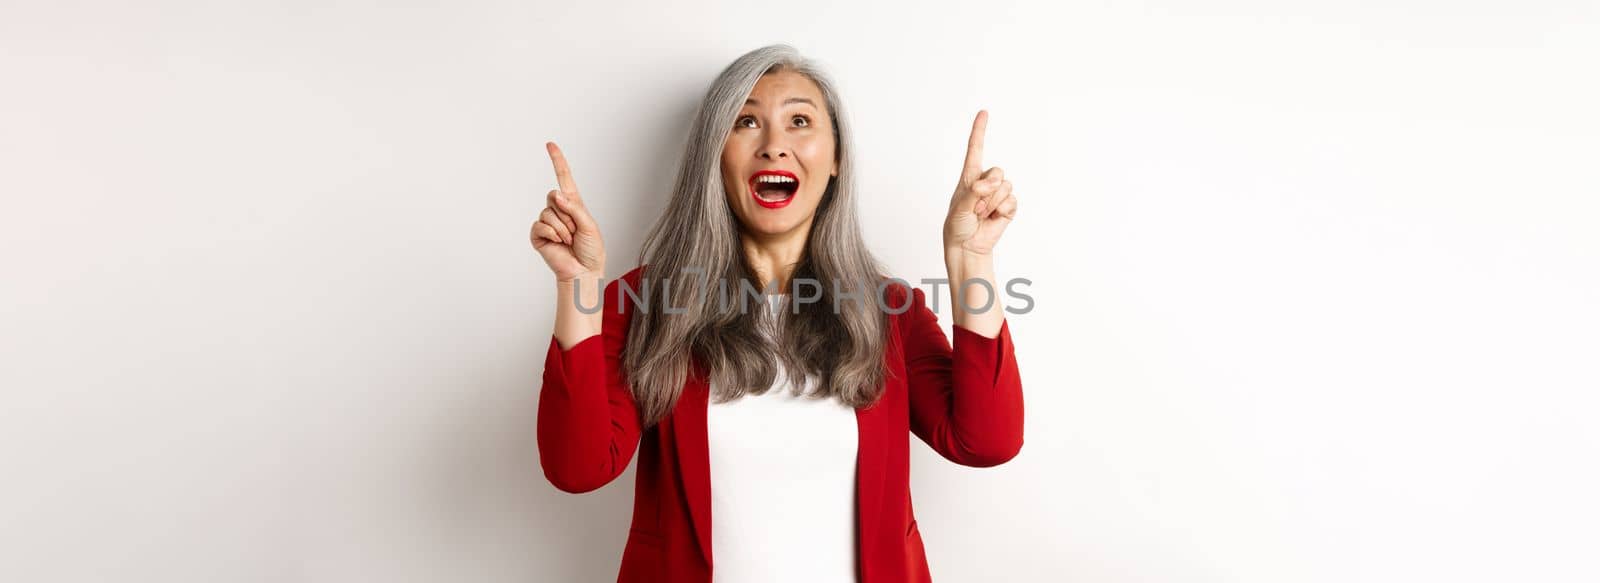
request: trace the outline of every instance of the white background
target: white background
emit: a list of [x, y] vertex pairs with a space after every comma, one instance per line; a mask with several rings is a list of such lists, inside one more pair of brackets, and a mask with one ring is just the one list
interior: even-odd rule
[[554, 180], [542, 142], [561, 143], [606, 234], [614, 278], [633, 266], [643, 232], [661, 211], [693, 107], [716, 72], [746, 50], [783, 41], [822, 61], [840, 82], [857, 130], [865, 228], [875, 249], [903, 278], [942, 277], [939, 228], [975, 111], [991, 110], [987, 160], [1015, 181], [1021, 212], [999, 245], [998, 276], [1033, 279], [1034, 312], [1010, 317], [1027, 395], [1026, 446], [1012, 463], [984, 470], [954, 466], [916, 442], [912, 488], [936, 581], [1235, 582], [1593, 581], [1600, 577], [1599, 475], [1600, 181], [1600, 7], [1592, 2], [1383, 2], [863, 3], [9, 2], [0, 16], [0, 579], [11, 581], [509, 582], [614, 580], [631, 509], [633, 470], [595, 494], [566, 495], [543, 481], [534, 440], [537, 389], [554, 317], [553, 280], [526, 235]]

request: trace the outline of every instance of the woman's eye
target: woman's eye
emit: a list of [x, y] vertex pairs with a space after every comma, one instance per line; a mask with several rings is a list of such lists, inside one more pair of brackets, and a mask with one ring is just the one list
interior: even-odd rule
[[[751, 128], [755, 127], [755, 117], [746, 115], [740, 117], [735, 121], [735, 126], [741, 128]], [[802, 115], [796, 115], [792, 119], [798, 127], [809, 127], [810, 123], [809, 117]]]

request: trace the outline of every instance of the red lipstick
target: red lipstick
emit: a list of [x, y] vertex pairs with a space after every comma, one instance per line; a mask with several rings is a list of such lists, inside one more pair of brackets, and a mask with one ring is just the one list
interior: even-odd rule
[[[799, 182], [797, 176], [791, 172], [780, 170], [761, 170], [752, 175], [748, 180], [749, 192], [757, 204], [770, 209], [778, 209], [787, 206], [796, 198]], [[763, 176], [784, 176], [791, 180], [794, 187], [786, 198], [774, 201], [762, 198], [758, 193], [759, 179]]]

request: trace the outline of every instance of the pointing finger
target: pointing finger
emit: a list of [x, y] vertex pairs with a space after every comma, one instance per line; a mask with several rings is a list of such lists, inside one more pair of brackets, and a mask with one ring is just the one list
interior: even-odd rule
[[983, 151], [984, 136], [987, 123], [987, 110], [980, 110], [974, 120], [969, 140], [962, 177], [969, 179], [974, 179], [980, 174]]
[[546, 146], [552, 161], [558, 181], [558, 185], [561, 191], [568, 193], [577, 194], [577, 188], [567, 161], [559, 147], [553, 142], [547, 142]]

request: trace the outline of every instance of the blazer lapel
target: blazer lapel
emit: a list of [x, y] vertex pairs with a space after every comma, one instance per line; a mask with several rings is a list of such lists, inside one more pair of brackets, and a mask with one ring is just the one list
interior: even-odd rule
[[[860, 565], [860, 573], [864, 581], [873, 577], [865, 561], [867, 557], [881, 556], [874, 547], [874, 541], [890, 540], [879, 533], [882, 521], [878, 519], [881, 513], [889, 443], [892, 436], [885, 434], [893, 425], [887, 417], [889, 393], [896, 383], [903, 383], [903, 379], [887, 378], [884, 393], [878, 402], [866, 408], [856, 408], [858, 432], [857, 496], [858, 557], [864, 562]], [[894, 370], [893, 364], [900, 351], [898, 329], [898, 318], [892, 315], [888, 319], [889, 341], [885, 349], [886, 366]]]
[[707, 412], [709, 397], [708, 379], [700, 359], [696, 356], [692, 360], [690, 373], [674, 412], [674, 428], [683, 490], [686, 496], [697, 541], [708, 566], [712, 564], [710, 529], [711, 512]]
[[856, 409], [858, 428], [857, 497], [858, 504], [857, 513], [858, 557], [878, 556], [868, 548], [872, 541], [879, 540], [877, 518], [881, 509], [885, 468], [884, 413], [886, 408], [881, 401], [865, 409]]

